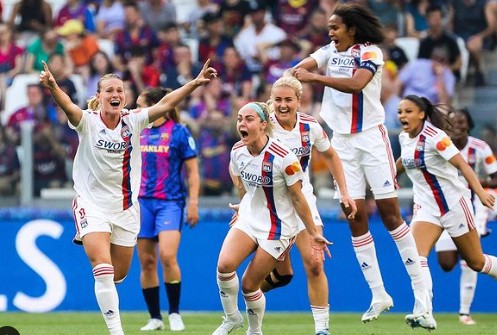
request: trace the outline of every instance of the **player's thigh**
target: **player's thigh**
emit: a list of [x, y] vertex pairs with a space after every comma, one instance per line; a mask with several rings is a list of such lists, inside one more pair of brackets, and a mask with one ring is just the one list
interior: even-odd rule
[[156, 239], [150, 238], [138, 238], [137, 243], [137, 250], [139, 258], [140, 263], [142, 267], [157, 267], [157, 243]]
[[476, 267], [481, 268], [485, 262], [481, 244], [480, 238], [476, 230], [471, 230], [466, 233], [460, 236], [453, 238], [455, 245], [456, 245], [461, 256], [471, 268]]
[[236, 270], [241, 263], [252, 253], [256, 250], [257, 246], [255, 239], [246, 232], [235, 227], [241, 221], [238, 221], [229, 231], [223, 242], [218, 259], [218, 271], [224, 273], [232, 272]]
[[436, 242], [443, 231], [440, 225], [432, 222], [419, 220], [414, 221], [414, 218], [411, 224], [411, 230], [417, 246], [418, 254], [421, 256], [427, 257]]
[[131, 264], [134, 248], [134, 247], [123, 246], [111, 244], [111, 251], [112, 263], [114, 267], [115, 276], [115, 280], [119, 280], [124, 278], [128, 273]]
[[252, 292], [260, 288], [261, 284], [274, 268], [277, 264], [277, 260], [265, 250], [261, 248], [257, 248], [254, 256], [247, 267], [242, 279], [242, 289], [245, 293]]

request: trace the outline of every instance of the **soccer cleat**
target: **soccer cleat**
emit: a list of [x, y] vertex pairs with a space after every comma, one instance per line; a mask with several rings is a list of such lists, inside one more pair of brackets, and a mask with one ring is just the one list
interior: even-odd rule
[[249, 330], [247, 330], [246, 335], [263, 335], [263, 333], [261, 332], [253, 332]]
[[162, 330], [164, 329], [164, 325], [162, 320], [155, 318], [153, 318], [149, 320], [146, 325], [139, 329], [142, 331], [147, 331]]
[[472, 319], [471, 315], [467, 314], [459, 314], [459, 320], [461, 324], [466, 325], [475, 325], [476, 323], [477, 322], [473, 319]]
[[364, 313], [361, 319], [364, 323], [372, 321], [378, 319], [379, 315], [383, 312], [390, 310], [393, 306], [393, 301], [391, 297], [387, 295], [387, 299], [380, 301], [373, 301], [370, 306], [368, 310]]
[[168, 317], [170, 330], [173, 331], [181, 331], [185, 329], [185, 326], [182, 319], [181, 315], [177, 313], [170, 313]]
[[328, 329], [324, 329], [326, 330], [321, 330], [317, 331], [315, 335], [330, 335], [330, 333]]
[[242, 328], [244, 324], [244, 320], [242, 315], [239, 311], [238, 313], [234, 320], [232, 320], [226, 316], [223, 316], [223, 321], [219, 327], [211, 334], [213, 335], [226, 335], [239, 328]]
[[76, 233], [74, 237], [73, 238], [72, 243], [76, 245], [83, 245], [82, 240], [79, 234], [80, 233]]
[[405, 320], [406, 324], [407, 324], [412, 328], [423, 328], [429, 330], [427, 331], [432, 331], [436, 329], [437, 328], [437, 324], [431, 312], [426, 312], [425, 314], [419, 315], [410, 314], [406, 315]]

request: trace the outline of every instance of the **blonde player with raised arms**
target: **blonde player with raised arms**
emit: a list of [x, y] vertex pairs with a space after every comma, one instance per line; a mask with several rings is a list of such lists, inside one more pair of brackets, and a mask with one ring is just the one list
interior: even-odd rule
[[150, 123], [163, 116], [181, 102], [185, 97], [217, 75], [215, 70], [209, 67], [207, 60], [198, 77], [168, 95], [151, 107], [132, 111], [125, 109], [125, 92], [122, 79], [114, 74], [106, 74], [99, 80], [96, 94], [88, 103], [89, 109], [83, 110], [71, 101], [69, 97], [57, 84], [47, 65], [43, 63], [44, 69], [39, 76], [40, 82], [48, 88], [54, 99], [68, 117], [70, 127], [78, 133], [79, 143], [73, 170], [74, 188], [77, 194], [73, 202], [73, 211], [77, 233], [82, 240], [85, 252], [91, 264], [95, 281], [95, 293], [98, 304], [111, 335], [124, 335], [119, 312], [119, 300], [115, 284], [122, 282], [128, 273], [140, 225], [139, 205], [137, 199], [140, 185], [141, 173], [140, 132]]

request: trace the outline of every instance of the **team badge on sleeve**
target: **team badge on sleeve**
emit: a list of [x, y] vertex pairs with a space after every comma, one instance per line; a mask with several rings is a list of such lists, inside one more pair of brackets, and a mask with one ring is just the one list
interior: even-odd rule
[[376, 52], [370, 51], [366, 51], [368, 52], [364, 52], [361, 56], [361, 61], [373, 60], [377, 59], [378, 56], [377, 56]]
[[491, 156], [487, 156], [485, 159], [485, 163], [487, 164], [491, 164], [495, 162], [496, 160], [495, 156], [493, 155], [489, 155]]
[[452, 143], [449, 137], [444, 137], [443, 139], [439, 141], [436, 145], [437, 150], [442, 151], [443, 151], [452, 144]]
[[288, 175], [293, 175], [301, 170], [301, 167], [299, 162], [298, 161], [294, 161], [293, 163], [285, 168], [285, 173]]

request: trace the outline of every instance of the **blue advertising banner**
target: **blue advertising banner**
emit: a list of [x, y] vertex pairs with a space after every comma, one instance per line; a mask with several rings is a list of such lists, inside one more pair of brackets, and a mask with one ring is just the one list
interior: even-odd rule
[[[33, 312], [98, 310], [93, 291], [93, 279], [90, 265], [82, 248], [71, 243], [75, 231], [70, 211], [13, 208], [0, 210], [0, 230], [1, 234], [0, 253], [0, 311], [20, 311]], [[201, 211], [201, 221], [195, 229], [184, 228], [179, 255], [179, 261], [182, 272], [182, 290], [181, 309], [191, 311], [220, 311], [221, 307], [216, 282], [216, 270], [217, 256], [228, 228], [231, 210], [205, 209]], [[327, 259], [325, 265], [330, 287], [330, 302], [332, 311], [363, 312], [369, 305], [371, 296], [353, 253], [348, 225], [337, 217], [337, 212], [324, 212], [325, 236], [334, 243], [331, 247], [332, 259]], [[410, 282], [392, 239], [377, 217], [373, 217], [370, 226], [373, 235], [386, 288], [394, 300], [395, 312], [409, 312], [412, 308], [413, 300]], [[291, 255], [295, 276], [289, 286], [267, 293], [267, 309], [274, 311], [308, 311], [309, 307], [305, 274], [298, 250], [294, 246]], [[437, 264], [436, 257], [433, 252], [429, 259], [434, 285], [434, 309], [439, 312], [457, 312], [459, 305], [459, 267], [448, 273], [444, 273]], [[118, 286], [121, 310], [146, 310], [139, 282], [139, 265], [136, 253], [127, 279]], [[479, 275], [475, 299], [472, 310], [476, 312], [497, 312], [496, 296], [497, 282], [488, 276]], [[497, 255], [497, 232], [482, 241], [484, 252]], [[162, 288], [161, 304], [166, 308], [167, 300]], [[243, 273], [245, 264], [239, 270], [239, 278]], [[240, 306], [243, 307], [243, 300], [240, 295]]]

